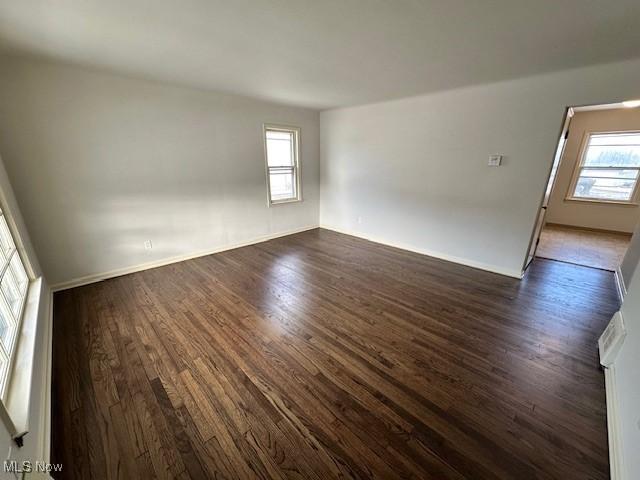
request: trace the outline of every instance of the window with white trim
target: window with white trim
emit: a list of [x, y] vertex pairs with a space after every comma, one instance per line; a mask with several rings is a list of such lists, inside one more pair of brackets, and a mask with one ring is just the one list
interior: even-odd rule
[[301, 200], [300, 191], [299, 150], [300, 132], [299, 128], [269, 125], [264, 125], [264, 133], [268, 196], [270, 204], [284, 203]]
[[17, 336], [20, 326], [26, 298], [29, 281], [24, 265], [16, 246], [4, 214], [0, 210], [0, 262], [2, 266], [0, 272], [0, 396], [4, 398], [11, 363], [16, 345]]
[[585, 200], [605, 202], [633, 203], [636, 197], [636, 193], [640, 168], [640, 132], [620, 132], [616, 133], [593, 133], [588, 136], [576, 174], [572, 185], [570, 199]]

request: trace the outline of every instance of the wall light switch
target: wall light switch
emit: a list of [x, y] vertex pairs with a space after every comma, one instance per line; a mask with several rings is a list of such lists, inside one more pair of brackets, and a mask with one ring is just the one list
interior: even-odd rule
[[501, 165], [502, 157], [502, 155], [490, 155], [488, 163], [488, 166], [494, 166], [496, 167]]

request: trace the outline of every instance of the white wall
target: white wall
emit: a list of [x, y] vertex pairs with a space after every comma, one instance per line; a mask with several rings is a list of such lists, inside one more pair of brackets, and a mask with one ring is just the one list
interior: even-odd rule
[[[72, 67], [4, 57], [0, 61], [0, 150], [47, 279], [54, 284], [170, 258], [208, 251], [318, 224], [319, 194], [319, 116], [316, 111], [273, 104], [237, 96], [177, 87]], [[302, 203], [267, 207], [262, 128], [264, 122], [301, 126]], [[145, 251], [144, 241], [152, 240], [153, 250]]]
[[629, 285], [640, 262], [640, 222], [636, 226], [636, 227], [624, 257], [620, 266], [620, 271], [625, 287]]
[[[511, 275], [520, 273], [553, 157], [565, 107], [590, 103], [608, 103], [619, 100], [640, 97], [640, 60], [544, 75], [364, 106], [321, 112], [321, 225]], [[488, 156], [494, 153], [506, 155], [502, 168], [487, 167]]]
[[585, 140], [590, 132], [640, 130], [640, 108], [628, 109], [622, 108], [618, 109], [576, 112], [571, 121], [569, 136], [566, 143], [562, 160], [559, 167], [554, 188], [548, 204], [546, 215], [546, 221], [560, 224], [625, 232], [633, 232], [640, 217], [640, 208], [635, 205], [625, 205], [585, 202], [566, 200], [576, 166], [579, 161]]
[[[625, 322], [627, 333], [624, 343], [614, 362], [615, 378], [618, 420], [617, 424], [620, 428], [621, 452], [625, 475], [621, 478], [630, 480], [640, 478], [640, 418], [640, 276], [635, 276], [627, 287], [628, 291], [621, 309]], [[607, 408], [613, 408], [609, 404]]]

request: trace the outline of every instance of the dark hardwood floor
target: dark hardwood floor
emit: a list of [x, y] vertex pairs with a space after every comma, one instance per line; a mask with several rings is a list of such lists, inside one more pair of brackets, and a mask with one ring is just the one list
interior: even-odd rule
[[338, 478], [530, 479], [534, 478], [587, 479], [608, 478], [604, 377], [598, 365], [596, 339], [618, 306], [612, 273], [538, 258], [520, 281], [323, 230], [312, 231], [56, 293], [54, 304], [54, 369], [52, 462], [64, 463], [63, 478], [265, 478], [329, 479]]

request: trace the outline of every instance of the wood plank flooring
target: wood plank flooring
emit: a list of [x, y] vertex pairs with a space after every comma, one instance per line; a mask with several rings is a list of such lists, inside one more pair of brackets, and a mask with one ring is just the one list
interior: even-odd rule
[[318, 229], [255, 245], [158, 268], [54, 294], [54, 354], [52, 462], [63, 462], [63, 473], [55, 478], [102, 479], [168, 478], [313, 479], [346, 478], [520, 479], [608, 479], [608, 463], [604, 379], [598, 364], [596, 339], [618, 306], [612, 273], [537, 258], [520, 281]]
[[632, 235], [627, 233], [598, 231], [589, 230], [554, 224], [548, 224], [543, 227], [536, 253], [538, 257], [567, 262], [590, 267], [614, 271], [619, 267], [629, 246]]

